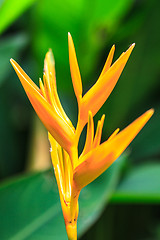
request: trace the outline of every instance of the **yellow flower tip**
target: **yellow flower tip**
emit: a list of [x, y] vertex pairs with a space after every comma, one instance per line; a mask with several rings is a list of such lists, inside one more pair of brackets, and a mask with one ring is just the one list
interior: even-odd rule
[[147, 122], [150, 118], [151, 118], [154, 113], [154, 109], [152, 107], [151, 109], [147, 111], [141, 116], [145, 115], [144, 116], [146, 119], [146, 124]]
[[10, 60], [11, 65], [14, 60], [11, 58], [10, 59]]
[[11, 58], [10, 61], [10, 62], [14, 68], [15, 64], [16, 66], [16, 61], [15, 60]]
[[35, 90], [39, 93], [40, 93], [40, 89], [38, 87], [30, 78], [23, 70], [15, 60], [11, 58], [10, 61], [12, 65], [20, 80], [26, 92], [29, 92], [30, 87], [31, 88]]
[[120, 128], [117, 128], [116, 131], [116, 135], [120, 130]]
[[88, 119], [91, 119], [92, 117], [92, 113], [89, 109], [88, 115]]
[[125, 62], [123, 63], [127, 64], [125, 63], [129, 60], [128, 59], [130, 56], [135, 46], [135, 43], [134, 43], [130, 45], [128, 49], [124, 52], [123, 52], [119, 58], [115, 63], [119, 61], [119, 63]]
[[134, 43], [130, 45], [132, 46], [131, 47], [135, 48], [133, 47], [135, 47], [135, 43]]
[[127, 49], [125, 53], [127, 53], [127, 51], [130, 55], [135, 46], [135, 43], [134, 43], [130, 45], [128, 49]]
[[74, 45], [73, 40], [70, 33], [68, 33], [68, 40], [69, 56], [70, 69], [72, 80], [74, 90], [78, 103], [80, 102], [82, 95], [82, 84], [80, 72], [77, 59]]
[[48, 52], [53, 54], [53, 53], [51, 48], [49, 48]]
[[151, 117], [154, 113], [154, 109], [152, 108], [145, 113], [147, 114]]
[[105, 114], [103, 114], [101, 118], [101, 119], [102, 127], [105, 119]]
[[52, 63], [55, 64], [54, 56], [51, 48], [49, 48], [48, 53], [49, 56]]
[[68, 32], [68, 42], [71, 46], [71, 42], [73, 45], [73, 40], [70, 32]]
[[[152, 116], [154, 113], [154, 109], [152, 108], [150, 109], [143, 114], [138, 118], [137, 117], [137, 121], [139, 119], [144, 122], [144, 126]], [[135, 119], [135, 121], [136, 121], [136, 120]]]
[[[46, 64], [52, 64], [54, 67], [55, 63], [54, 56], [51, 48], [50, 47], [47, 53], [46, 52], [44, 63], [46, 62]], [[44, 66], [45, 68], [45, 63]]]
[[109, 141], [115, 137], [120, 130], [118, 127], [111, 135], [108, 139], [107, 141]]

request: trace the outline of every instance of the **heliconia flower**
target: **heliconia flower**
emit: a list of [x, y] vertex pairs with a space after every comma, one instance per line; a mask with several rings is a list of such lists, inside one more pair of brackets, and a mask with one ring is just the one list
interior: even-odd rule
[[[55, 65], [52, 51], [47, 52], [44, 63], [44, 67], [43, 82], [40, 78], [40, 89], [35, 84], [27, 75], [15, 61], [11, 58], [11, 62], [19, 78], [34, 109], [48, 131], [48, 135], [51, 146], [51, 156], [55, 175], [59, 191], [60, 199], [68, 237], [69, 240], [77, 240], [77, 221], [79, 208], [78, 205], [78, 199], [81, 189], [94, 180], [106, 170], [122, 153], [128, 146], [153, 114], [154, 110], [152, 109], [146, 112], [123, 130], [119, 132], [119, 128], [114, 131], [107, 141], [101, 144], [101, 138], [105, 115], [98, 122], [96, 131], [94, 135], [94, 124], [93, 117], [101, 107], [109, 96], [117, 82], [133, 49], [135, 44], [132, 44], [126, 52], [122, 53], [116, 62], [112, 65], [112, 61], [115, 49], [114, 44], [111, 49], [103, 69], [97, 81], [91, 89], [82, 97], [83, 90], [81, 78], [72, 37], [68, 33], [69, 55], [70, 68], [74, 91], [78, 102], [78, 120], [76, 130], [73, 126], [61, 105], [57, 92], [55, 72]], [[79, 157], [78, 153], [78, 144], [81, 133], [87, 122], [87, 133], [84, 148]]]

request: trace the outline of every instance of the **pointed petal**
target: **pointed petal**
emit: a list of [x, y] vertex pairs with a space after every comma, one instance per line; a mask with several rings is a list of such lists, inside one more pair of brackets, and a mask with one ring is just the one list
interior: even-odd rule
[[92, 148], [95, 148], [100, 144], [102, 132], [103, 125], [104, 123], [105, 116], [104, 113], [101, 119], [102, 120], [98, 122], [98, 125], [96, 131], [95, 137], [93, 143]]
[[62, 148], [63, 165], [64, 170], [64, 174], [65, 190], [65, 201], [68, 202], [70, 201], [71, 195], [71, 185], [73, 174], [73, 172], [70, 158], [69, 157], [69, 156], [66, 151]]
[[75, 94], [77, 98], [78, 103], [82, 95], [82, 83], [79, 69], [77, 60], [75, 50], [74, 44], [70, 33], [68, 33], [68, 40], [69, 52], [69, 56], [70, 68], [72, 80]]
[[87, 132], [85, 145], [82, 153], [80, 157], [80, 158], [82, 157], [91, 150], [92, 146], [93, 139], [94, 133], [94, 125], [92, 113], [89, 111], [88, 123], [87, 128]]
[[64, 199], [65, 193], [65, 189], [64, 182], [61, 169], [60, 166], [60, 164], [58, 154], [58, 144], [55, 139], [54, 139], [50, 133], [48, 133], [48, 137], [51, 147], [51, 156], [52, 162], [54, 169], [54, 171], [58, 187], [60, 195], [61, 193]]
[[108, 141], [114, 138], [118, 133], [120, 129], [118, 127], [111, 135], [108, 139], [107, 141]]
[[135, 137], [150, 118], [153, 114], [153, 108], [145, 113], [137, 119], [122, 131], [109, 141], [107, 141], [102, 144], [96, 148], [92, 150], [81, 159], [81, 163], [80, 164], [74, 171], [73, 177], [75, 185], [76, 185], [79, 190], [88, 184], [96, 178], [106, 170], [121, 154]]
[[61, 146], [67, 151], [69, 151], [72, 144], [74, 133], [74, 132], [69, 125], [67, 125], [63, 118], [59, 115], [45, 99], [41, 94], [39, 89], [34, 83], [20, 67], [14, 60], [11, 60], [12, 65], [14, 68], [20, 80], [29, 99], [31, 103], [37, 114], [47, 129]]
[[70, 120], [66, 114], [61, 104], [57, 91], [56, 81], [55, 70], [55, 63], [53, 54], [51, 48], [47, 53], [45, 57], [44, 64], [44, 76], [45, 84], [48, 96], [49, 101], [52, 105], [55, 109], [56, 108], [59, 113], [66, 122], [74, 129], [74, 128]]
[[87, 121], [88, 115], [88, 111], [90, 110], [94, 116], [104, 103], [107, 99], [112, 91], [118, 80], [122, 72], [131, 53], [134, 47], [133, 43], [128, 50], [120, 56], [118, 60], [113, 64], [107, 72], [103, 74], [103, 75], [94, 85], [84, 96], [81, 101], [80, 108], [80, 122], [81, 128], [83, 128]]
[[46, 95], [44, 86], [42, 81], [40, 77], [39, 80], [39, 84], [41, 91], [42, 96], [46, 99]]
[[107, 72], [111, 65], [113, 58], [115, 50], [115, 45], [113, 45], [110, 51], [104, 66], [99, 78], [99, 79]]

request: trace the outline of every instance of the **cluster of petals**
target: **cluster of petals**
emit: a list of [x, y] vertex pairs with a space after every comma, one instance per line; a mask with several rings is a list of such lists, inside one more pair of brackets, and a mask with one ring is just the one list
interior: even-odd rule
[[[105, 116], [103, 115], [97, 124], [96, 132], [94, 134], [94, 116], [105, 102], [115, 86], [126, 64], [135, 44], [132, 44], [127, 51], [122, 53], [120, 57], [112, 64], [115, 47], [113, 44], [102, 71], [96, 83], [83, 96], [83, 91], [81, 78], [72, 37], [68, 33], [69, 56], [70, 68], [73, 86], [78, 105], [78, 119], [76, 128], [75, 128], [63, 109], [57, 92], [55, 68], [54, 58], [51, 49], [47, 53], [44, 62], [44, 67], [43, 80], [39, 79], [39, 87], [35, 84], [16, 62], [11, 58], [11, 62], [34, 109], [48, 131], [49, 140], [51, 145], [51, 156], [58, 187], [67, 233], [69, 239], [77, 239], [78, 199], [81, 189], [94, 180], [106, 170], [122, 153], [143, 127], [153, 114], [153, 109], [146, 112], [138, 118], [122, 131], [116, 129], [110, 137], [103, 144], [101, 141], [102, 130]], [[82, 153], [78, 155], [78, 147], [79, 139], [83, 129], [87, 123], [87, 131], [85, 144]]]

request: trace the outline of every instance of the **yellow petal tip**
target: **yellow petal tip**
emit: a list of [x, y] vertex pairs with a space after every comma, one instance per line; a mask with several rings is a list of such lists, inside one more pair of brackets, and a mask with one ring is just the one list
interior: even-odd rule
[[10, 61], [10, 63], [13, 65], [11, 66], [15, 65], [15, 60], [11, 58]]
[[134, 43], [130, 45], [129, 49], [133, 50], [134, 46], [135, 48], [135, 43]]
[[68, 32], [68, 38], [71, 38], [71, 34], [72, 33]]
[[103, 114], [101, 119], [104, 121], [105, 117], [105, 114]]
[[88, 116], [92, 116], [92, 112], [89, 110], [88, 114], [90, 115]]
[[154, 113], [154, 109], [152, 108], [146, 112], [147, 115], [151, 117]]

